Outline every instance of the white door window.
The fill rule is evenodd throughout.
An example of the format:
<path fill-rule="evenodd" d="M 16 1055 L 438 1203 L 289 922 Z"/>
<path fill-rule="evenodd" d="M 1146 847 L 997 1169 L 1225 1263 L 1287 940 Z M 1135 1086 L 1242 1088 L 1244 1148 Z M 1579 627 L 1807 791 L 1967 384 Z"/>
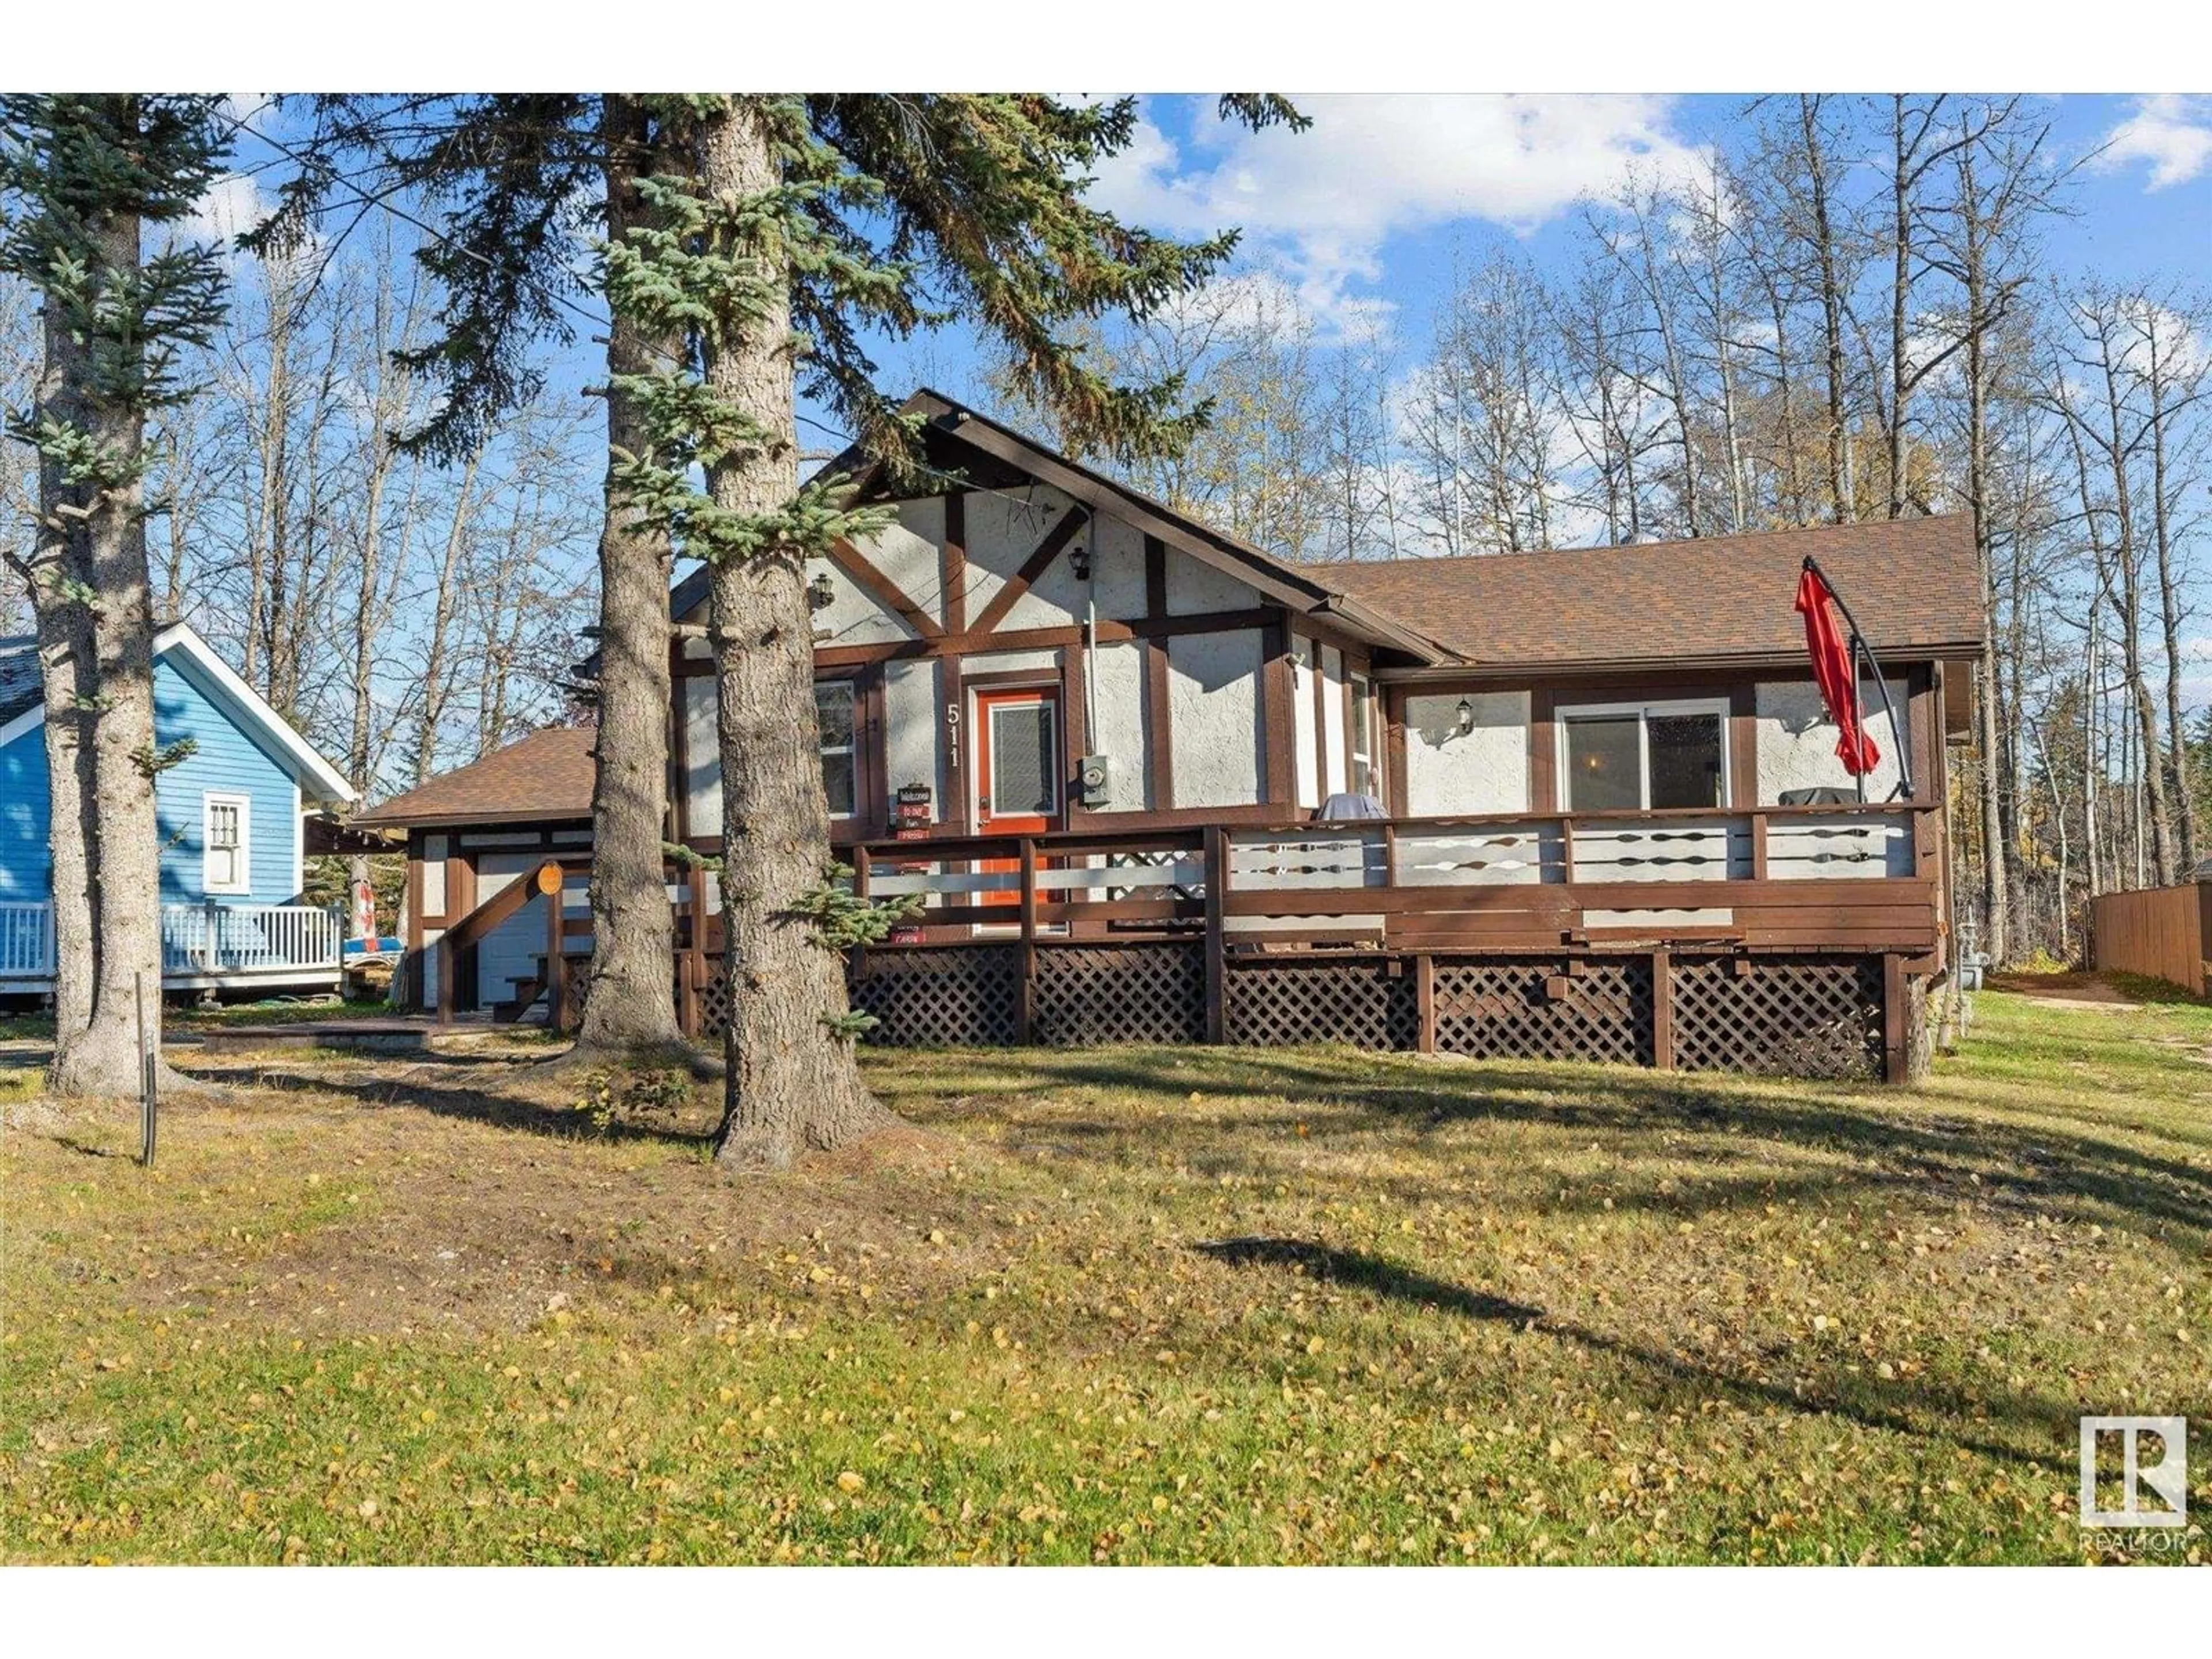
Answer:
<path fill-rule="evenodd" d="M 1727 739 L 1728 705 L 1721 702 L 1674 702 L 1644 704 L 1604 704 L 1559 710 L 1562 803 L 1568 812 L 1627 810 L 1667 811 L 1725 806 L 1729 799 Z"/>
<path fill-rule="evenodd" d="M 210 894 L 243 895 L 251 891 L 250 797 L 210 793 L 204 795 L 204 890 Z"/>

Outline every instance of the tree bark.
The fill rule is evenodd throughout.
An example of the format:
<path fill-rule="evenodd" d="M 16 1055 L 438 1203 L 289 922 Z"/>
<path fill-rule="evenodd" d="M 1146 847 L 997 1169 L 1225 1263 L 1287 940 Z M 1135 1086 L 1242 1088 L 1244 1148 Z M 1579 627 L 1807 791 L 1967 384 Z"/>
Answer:
<path fill-rule="evenodd" d="M 422 706 L 414 746 L 412 782 L 417 785 L 432 775 L 435 763 L 437 732 L 451 689 L 448 658 L 451 631 L 459 598 L 457 578 L 474 503 L 472 497 L 483 451 L 482 445 L 468 457 L 462 472 L 441 564 L 434 604 L 430 635 L 425 656 Z"/>
<path fill-rule="evenodd" d="M 662 843 L 668 814 L 670 728 L 673 707 L 668 605 L 672 559 L 667 528 L 623 499 L 615 485 L 614 465 L 648 447 L 646 426 L 631 395 L 611 383 L 605 397 L 610 462 L 599 555 L 600 581 L 599 714 L 592 806 L 593 852 L 590 893 L 593 950 L 577 1051 L 634 1050 L 681 1042 L 672 988 L 677 967 Z M 604 99 L 608 238 L 618 241 L 648 214 L 637 185 L 657 167 L 647 118 L 635 98 L 610 94 Z M 681 358 L 681 341 L 657 337 L 617 313 L 607 344 L 610 379 L 642 375 Z"/>
<path fill-rule="evenodd" d="M 1856 517 L 1849 457 L 1842 304 L 1826 155 L 1819 128 L 1820 97 L 1801 96 L 1801 123 L 1814 251 L 1820 275 L 1826 370 L 1826 439 L 1833 521 L 1842 525 Z"/>
<path fill-rule="evenodd" d="M 787 545 L 715 565 L 711 581 L 712 629 L 717 659 L 725 853 L 722 882 L 730 1014 L 726 1036 L 726 1110 L 716 1154 L 726 1164 L 783 1167 L 804 1147 L 832 1148 L 888 1120 L 859 1073 L 853 1040 L 830 1026 L 849 1009 L 842 957 L 818 942 L 799 902 L 823 880 L 830 859 L 827 806 L 818 769 L 818 732 L 812 690 L 812 623 L 803 553 Z M 724 513 L 767 514 L 783 509 L 795 494 L 797 447 L 787 249 L 765 239 L 752 250 L 769 272 L 769 299 L 742 336 L 708 343 L 703 379 L 721 400 L 769 435 L 764 446 L 726 455 L 706 467 L 708 494 Z M 780 182 L 764 112 L 736 98 L 699 124 L 699 164 L 704 193 L 723 205 L 759 198 Z"/>
<path fill-rule="evenodd" d="M 1986 277 L 1983 229 L 1969 166 L 1963 170 L 1966 312 L 1966 492 L 1972 516 L 1984 611 L 1984 638 L 1979 666 L 1978 740 L 1982 757 L 1978 789 L 1982 847 L 1981 896 L 1986 934 L 1982 945 L 1992 963 L 2002 965 L 2010 960 L 2010 898 L 2002 794 L 2000 698 L 2002 682 L 1996 649 L 1997 592 L 1990 501 Z"/>
<path fill-rule="evenodd" d="M 2185 661 L 2182 636 L 2183 605 L 2172 531 L 2173 498 L 2168 476 L 2169 377 L 2172 369 L 2172 351 L 2161 351 L 2165 320 L 2159 308 L 2146 306 L 2140 325 L 2148 356 L 2143 377 L 2150 401 L 2148 420 L 2153 465 L 2151 503 L 2161 635 L 2165 657 L 2164 690 L 2167 720 L 2168 763 L 2172 772 L 2180 849 L 2173 874 L 2178 878 L 2196 868 L 2199 857 L 2198 829 L 2183 692 Z M 2185 400 L 2193 396 L 2185 388 Z"/>
<path fill-rule="evenodd" d="M 108 487 L 69 484 L 51 459 L 40 470 L 42 534 L 62 539 L 56 562 L 69 586 L 50 588 L 40 608 L 49 758 L 58 1021 L 50 1085 L 58 1095 L 126 1096 L 139 1089 L 137 1010 L 140 976 L 150 981 L 149 1007 L 158 1047 L 161 973 L 159 838 L 154 785 L 153 634 L 141 479 Z M 134 463 L 143 444 L 143 415 L 102 401 L 92 392 L 93 352 L 48 306 L 46 331 L 49 412 L 92 437 L 118 462 Z M 107 282 L 138 268 L 140 228 L 137 215 L 95 216 L 87 228 Z"/>

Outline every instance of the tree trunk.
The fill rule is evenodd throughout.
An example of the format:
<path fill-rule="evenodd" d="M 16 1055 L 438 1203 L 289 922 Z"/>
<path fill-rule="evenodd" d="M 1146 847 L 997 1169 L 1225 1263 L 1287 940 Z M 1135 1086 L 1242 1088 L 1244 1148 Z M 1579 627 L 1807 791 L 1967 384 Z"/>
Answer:
<path fill-rule="evenodd" d="M 680 1042 L 672 987 L 677 967 L 662 843 L 668 811 L 669 736 L 672 705 L 668 601 L 672 561 L 665 526 L 620 497 L 613 474 L 617 459 L 642 454 L 649 441 L 641 416 L 620 379 L 642 375 L 681 357 L 681 341 L 653 337 L 618 313 L 612 319 L 608 349 L 607 429 L 610 461 L 599 556 L 600 580 L 599 730 L 595 748 L 592 880 L 592 956 L 577 1050 L 629 1050 Z M 634 98 L 609 94 L 604 100 L 608 238 L 619 241 L 648 212 L 638 192 L 638 180 L 656 170 L 647 119 Z"/>
<path fill-rule="evenodd" d="M 2115 552 L 2122 587 L 2118 599 L 2124 679 L 2136 716 L 2135 736 L 2142 759 L 2141 787 L 2148 812 L 2154 884 L 2166 885 L 2177 878 L 2170 802 L 2161 757 L 2156 702 L 2147 678 L 2142 648 L 2141 546 L 2136 526 L 2128 459 L 2134 446 L 2123 434 L 2123 411 L 2126 404 L 2108 331 L 2099 341 L 2109 433 L 2105 444 L 2112 475 L 2115 521 Z M 2137 860 L 2141 864 L 2143 836 L 2137 831 Z M 2100 317 L 2098 328 L 2109 331 L 2110 317 Z"/>
<path fill-rule="evenodd" d="M 2172 874 L 2177 879 L 2196 868 L 2199 856 L 2198 829 L 2184 702 L 2186 659 L 2181 632 L 2184 610 L 2172 534 L 2172 498 L 2169 492 L 2167 440 L 2170 353 L 2161 354 L 2161 331 L 2166 325 L 2158 312 L 2147 307 L 2142 331 L 2148 358 L 2143 379 L 2150 398 L 2149 432 L 2152 441 L 2152 507 L 2154 541 L 2159 589 L 2160 620 L 2165 659 L 2164 687 L 2171 770 L 2178 817 L 2179 852 Z"/>
<path fill-rule="evenodd" d="M 95 879 L 96 827 L 88 811 L 95 795 L 89 702 L 97 684 L 89 608 L 70 597 L 70 587 L 90 585 L 83 555 L 84 522 L 57 513 L 59 505 L 83 506 L 92 492 L 65 483 L 59 463 L 42 457 L 39 471 L 38 542 L 27 584 L 35 620 L 44 702 L 44 739 L 50 805 L 50 912 L 57 1054 L 66 1052 L 79 1041 L 91 1020 L 97 958 L 98 884 Z M 88 428 L 88 410 L 76 382 L 82 376 L 82 351 L 51 307 L 46 316 L 44 369 L 38 392 L 38 408 L 82 430 Z"/>
<path fill-rule="evenodd" d="M 40 610 L 47 705 L 58 1021 L 50 1085 L 58 1095 L 131 1096 L 139 1089 L 137 1011 L 140 975 L 149 981 L 156 1045 L 160 1002 L 160 839 L 155 807 L 151 612 L 140 478 L 110 487 L 69 484 L 52 460 L 41 466 L 41 511 L 46 533 L 69 544 L 57 563 L 70 580 L 99 596 L 88 606 L 64 586 L 50 589 Z M 45 333 L 51 412 L 94 439 L 110 457 L 129 465 L 143 447 L 143 416 L 102 401 L 93 389 L 98 368 L 87 343 L 74 338 L 51 304 Z M 108 283 L 136 271 L 140 254 L 137 215 L 95 216 L 88 227 Z"/>
<path fill-rule="evenodd" d="M 1984 269 L 1980 222 L 1969 206 L 1966 235 L 1965 282 L 1966 302 L 1966 483 L 1984 610 L 1984 639 L 1979 667 L 1980 697 L 1978 739 L 1982 758 L 1978 783 L 1982 844 L 1981 895 L 1986 933 L 1982 946 L 1992 963 L 2002 965 L 2010 959 L 2010 892 L 2002 797 L 1999 665 L 1996 649 L 1996 576 L 1990 523 L 1987 356 L 1984 332 Z M 1972 204 L 1971 174 L 1966 194 Z"/>
<path fill-rule="evenodd" d="M 1911 380 L 1909 357 L 1909 309 L 1911 275 L 1911 151 L 1906 137 L 1906 101 L 1904 94 L 1892 94 L 1893 239 L 1891 303 L 1891 383 L 1890 416 L 1886 430 L 1887 457 L 1887 517 L 1893 520 L 1904 516 L 1906 463 L 1905 413 Z"/>
<path fill-rule="evenodd" d="M 1826 439 L 1833 522 L 1847 523 L 1856 517 L 1849 457 L 1842 305 L 1825 152 L 1818 125 L 1819 97 L 1801 96 L 1801 120 L 1814 248 L 1820 275 L 1826 369 Z"/>
<path fill-rule="evenodd" d="M 480 444 L 464 465 L 441 565 L 428 641 L 424 660 L 422 700 L 414 749 L 412 783 L 419 784 L 433 774 L 435 760 L 438 729 L 450 690 L 449 637 L 459 598 L 457 578 L 474 502 L 471 499 L 483 448 Z"/>
<path fill-rule="evenodd" d="M 712 625 L 717 661 L 725 850 L 722 884 L 730 1013 L 726 1038 L 726 1112 L 716 1152 L 722 1162 L 781 1168 L 803 1147 L 831 1148 L 887 1121 L 859 1073 L 853 1040 L 830 1026 L 849 1009 L 842 958 L 818 942 L 799 902 L 822 882 L 830 860 L 827 806 L 818 769 L 818 733 L 812 690 L 812 621 L 802 553 L 788 545 L 716 565 L 711 584 Z M 766 515 L 783 509 L 796 490 L 794 371 L 786 248 L 768 241 L 754 250 L 770 274 L 768 299 L 743 336 L 709 343 L 703 373 L 710 392 L 769 436 L 763 446 L 731 453 L 706 468 L 708 493 L 723 513 Z M 763 112 L 738 98 L 700 123 L 702 191 L 724 205 L 759 198 L 780 183 Z"/>

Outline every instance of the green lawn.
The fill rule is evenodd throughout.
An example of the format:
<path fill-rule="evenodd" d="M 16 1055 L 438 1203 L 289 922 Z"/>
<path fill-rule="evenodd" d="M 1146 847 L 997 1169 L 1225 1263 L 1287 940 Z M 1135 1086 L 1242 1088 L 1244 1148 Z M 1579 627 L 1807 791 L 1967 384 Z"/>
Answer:
<path fill-rule="evenodd" d="M 2212 1413 L 2212 1009 L 2063 1010 L 1990 993 L 1968 1048 L 1914 1091 L 1306 1051 L 1124 1050 L 878 1057 L 873 1079 L 915 1127 L 786 1176 L 728 1182 L 700 1155 L 707 1104 L 593 1127 L 585 1083 L 508 1058 L 427 1065 L 274 1054 L 237 1071 L 226 1097 L 170 1108 L 155 1171 L 138 1170 L 129 1111 L 65 1113 L 0 1091 L 0 1557 L 16 1561 L 2060 1561 L 2129 1553 L 2075 1522 L 2077 1413 Z M 2212 1429 L 2198 1430 L 2193 1526 L 2179 1555 L 2202 1561 L 2212 1501 Z"/>

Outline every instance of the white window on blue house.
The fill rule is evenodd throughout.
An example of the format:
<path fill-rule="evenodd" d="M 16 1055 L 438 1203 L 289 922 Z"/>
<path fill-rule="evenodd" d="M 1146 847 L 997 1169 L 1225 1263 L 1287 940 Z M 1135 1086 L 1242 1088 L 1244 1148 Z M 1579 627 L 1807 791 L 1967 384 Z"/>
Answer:
<path fill-rule="evenodd" d="M 240 895 L 251 892 L 251 799 L 243 794 L 210 793 L 204 794 L 204 890 L 210 895 Z"/>

